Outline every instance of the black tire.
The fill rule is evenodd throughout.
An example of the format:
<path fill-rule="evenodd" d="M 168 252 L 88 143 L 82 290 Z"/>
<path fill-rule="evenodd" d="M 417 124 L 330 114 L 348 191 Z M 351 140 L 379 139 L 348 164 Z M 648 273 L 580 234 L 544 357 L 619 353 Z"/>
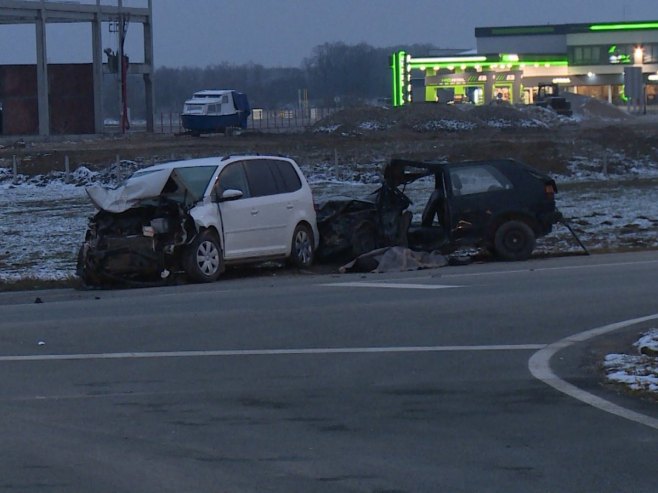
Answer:
<path fill-rule="evenodd" d="M 535 246 L 535 234 L 531 227 L 525 222 L 516 220 L 512 220 L 501 224 L 495 232 L 494 241 L 494 250 L 496 255 L 500 258 L 507 260 L 525 260 L 530 257 Z"/>
<path fill-rule="evenodd" d="M 314 244 L 314 238 L 313 233 L 310 227 L 304 224 L 299 224 L 295 229 L 293 234 L 291 250 L 289 260 L 292 265 L 298 268 L 307 268 L 311 266 L 314 260 L 315 253 Z"/>
<path fill-rule="evenodd" d="M 100 284 L 96 277 L 91 275 L 88 268 L 84 250 L 84 244 L 79 249 L 77 258 L 76 269 L 76 274 L 80 279 L 83 287 L 98 285 Z"/>
<path fill-rule="evenodd" d="M 351 241 L 352 245 L 352 254 L 357 257 L 376 249 L 378 246 L 376 228 L 374 224 L 368 221 L 359 224 L 355 229 L 352 235 Z"/>
<path fill-rule="evenodd" d="M 218 279 L 223 270 L 223 253 L 216 234 L 211 231 L 206 229 L 199 232 L 191 244 L 186 247 L 183 253 L 183 267 L 188 276 L 194 281 L 199 282 L 213 282 Z"/>
<path fill-rule="evenodd" d="M 86 261 L 84 253 L 84 245 L 81 245 L 78 251 L 76 265 L 76 275 L 84 279 L 86 269 L 85 262 Z"/>

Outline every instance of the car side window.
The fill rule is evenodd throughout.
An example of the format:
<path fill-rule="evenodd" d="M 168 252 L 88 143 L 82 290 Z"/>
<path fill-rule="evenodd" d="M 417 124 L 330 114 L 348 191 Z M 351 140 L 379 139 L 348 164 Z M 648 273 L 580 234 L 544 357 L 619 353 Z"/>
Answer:
<path fill-rule="evenodd" d="M 453 195 L 468 195 L 487 192 L 512 189 L 513 185 L 506 177 L 492 166 L 488 165 L 479 165 L 475 166 L 467 166 L 451 169 L 449 173 L 450 177 L 451 187 Z"/>
<path fill-rule="evenodd" d="M 296 171 L 291 163 L 283 160 L 271 160 L 270 163 L 275 176 L 280 193 L 290 193 L 299 190 L 302 186 L 301 181 Z"/>
<path fill-rule="evenodd" d="M 244 162 L 248 182 L 252 197 L 265 196 L 272 195 L 280 193 L 270 166 L 268 160 L 262 159 L 252 159 Z"/>
<path fill-rule="evenodd" d="M 223 169 L 218 178 L 216 187 L 217 193 L 220 197 L 228 189 L 243 191 L 242 199 L 250 196 L 250 191 L 242 162 L 236 162 L 228 165 Z"/>

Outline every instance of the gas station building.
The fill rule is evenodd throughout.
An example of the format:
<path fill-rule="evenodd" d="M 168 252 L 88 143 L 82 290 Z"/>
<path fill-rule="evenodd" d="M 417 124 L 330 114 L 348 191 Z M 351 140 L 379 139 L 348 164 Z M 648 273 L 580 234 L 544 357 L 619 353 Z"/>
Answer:
<path fill-rule="evenodd" d="M 658 104 L 658 20 L 614 23 L 495 27 L 475 28 L 476 52 L 445 56 L 418 56 L 402 51 L 393 54 L 391 61 L 393 90 L 392 102 L 395 107 L 412 102 L 444 102 L 486 104 L 495 100 L 501 100 L 513 103 L 533 103 L 539 84 L 557 84 L 564 90 L 601 99 L 619 105 L 626 104 L 625 74 L 630 66 L 641 76 L 644 104 Z"/>

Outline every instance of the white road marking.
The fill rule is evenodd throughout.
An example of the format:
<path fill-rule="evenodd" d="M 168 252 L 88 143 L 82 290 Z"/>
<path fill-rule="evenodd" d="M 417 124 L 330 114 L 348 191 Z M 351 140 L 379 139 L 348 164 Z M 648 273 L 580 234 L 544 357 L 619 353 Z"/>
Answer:
<path fill-rule="evenodd" d="M 528 366 L 533 376 L 559 391 L 585 403 L 601 410 L 650 427 L 658 430 L 658 419 L 627 409 L 585 391 L 559 378 L 550 368 L 550 360 L 558 352 L 574 344 L 627 327 L 644 322 L 658 319 L 658 314 L 647 316 L 612 324 L 573 335 L 544 347 L 530 358 Z"/>
<path fill-rule="evenodd" d="M 564 271 L 573 270 L 591 269 L 611 267 L 624 267 L 658 263 L 658 260 L 646 260 L 648 261 L 630 262 L 604 263 L 585 265 L 562 266 L 554 267 L 529 267 L 521 269 L 507 270 L 497 270 L 482 272 L 475 272 L 443 273 L 426 276 L 421 276 L 397 278 L 396 281 L 416 281 L 425 279 L 430 280 L 453 278 L 486 277 L 490 276 L 524 274 L 538 272 Z"/>
<path fill-rule="evenodd" d="M 0 356 L 0 362 L 64 361 L 77 360 L 141 359 L 154 358 L 201 357 L 263 356 L 290 355 L 358 354 L 384 353 L 453 352 L 486 351 L 523 351 L 536 350 L 546 346 L 542 344 L 519 344 L 517 345 L 486 345 L 464 346 L 421 346 L 332 348 L 268 349 L 238 350 L 184 351 L 158 352 L 131 352 L 76 354 L 19 355 Z"/>
<path fill-rule="evenodd" d="M 591 269 L 613 267 L 621 267 L 634 266 L 648 264 L 654 264 L 658 263 L 658 260 L 648 260 L 650 261 L 629 262 L 605 263 L 586 265 L 561 266 L 553 267 L 531 267 L 523 269 L 485 272 L 474 273 L 452 274 L 446 274 L 441 277 L 475 277 L 505 274 L 519 274 L 533 272 L 542 272 L 561 271 L 576 270 Z"/>
<path fill-rule="evenodd" d="M 411 284 L 390 282 L 386 283 L 382 282 L 338 282 L 336 283 L 330 283 L 320 284 L 321 286 L 330 287 L 353 287 L 376 288 L 403 289 L 437 290 L 438 289 L 457 288 L 461 286 L 432 284 Z"/>

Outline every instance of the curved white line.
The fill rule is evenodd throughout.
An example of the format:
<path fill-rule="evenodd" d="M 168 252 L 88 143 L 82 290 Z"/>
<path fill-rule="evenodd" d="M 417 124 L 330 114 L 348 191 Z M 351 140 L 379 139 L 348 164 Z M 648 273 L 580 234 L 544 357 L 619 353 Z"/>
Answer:
<path fill-rule="evenodd" d="M 644 322 L 658 319 L 658 314 L 647 316 L 620 322 L 593 329 L 573 335 L 549 345 L 534 354 L 529 360 L 528 367 L 533 376 L 559 391 L 603 411 L 631 420 L 658 430 L 658 419 L 627 409 L 585 391 L 559 378 L 550 368 L 550 360 L 559 351 L 577 343 L 627 327 Z"/>

